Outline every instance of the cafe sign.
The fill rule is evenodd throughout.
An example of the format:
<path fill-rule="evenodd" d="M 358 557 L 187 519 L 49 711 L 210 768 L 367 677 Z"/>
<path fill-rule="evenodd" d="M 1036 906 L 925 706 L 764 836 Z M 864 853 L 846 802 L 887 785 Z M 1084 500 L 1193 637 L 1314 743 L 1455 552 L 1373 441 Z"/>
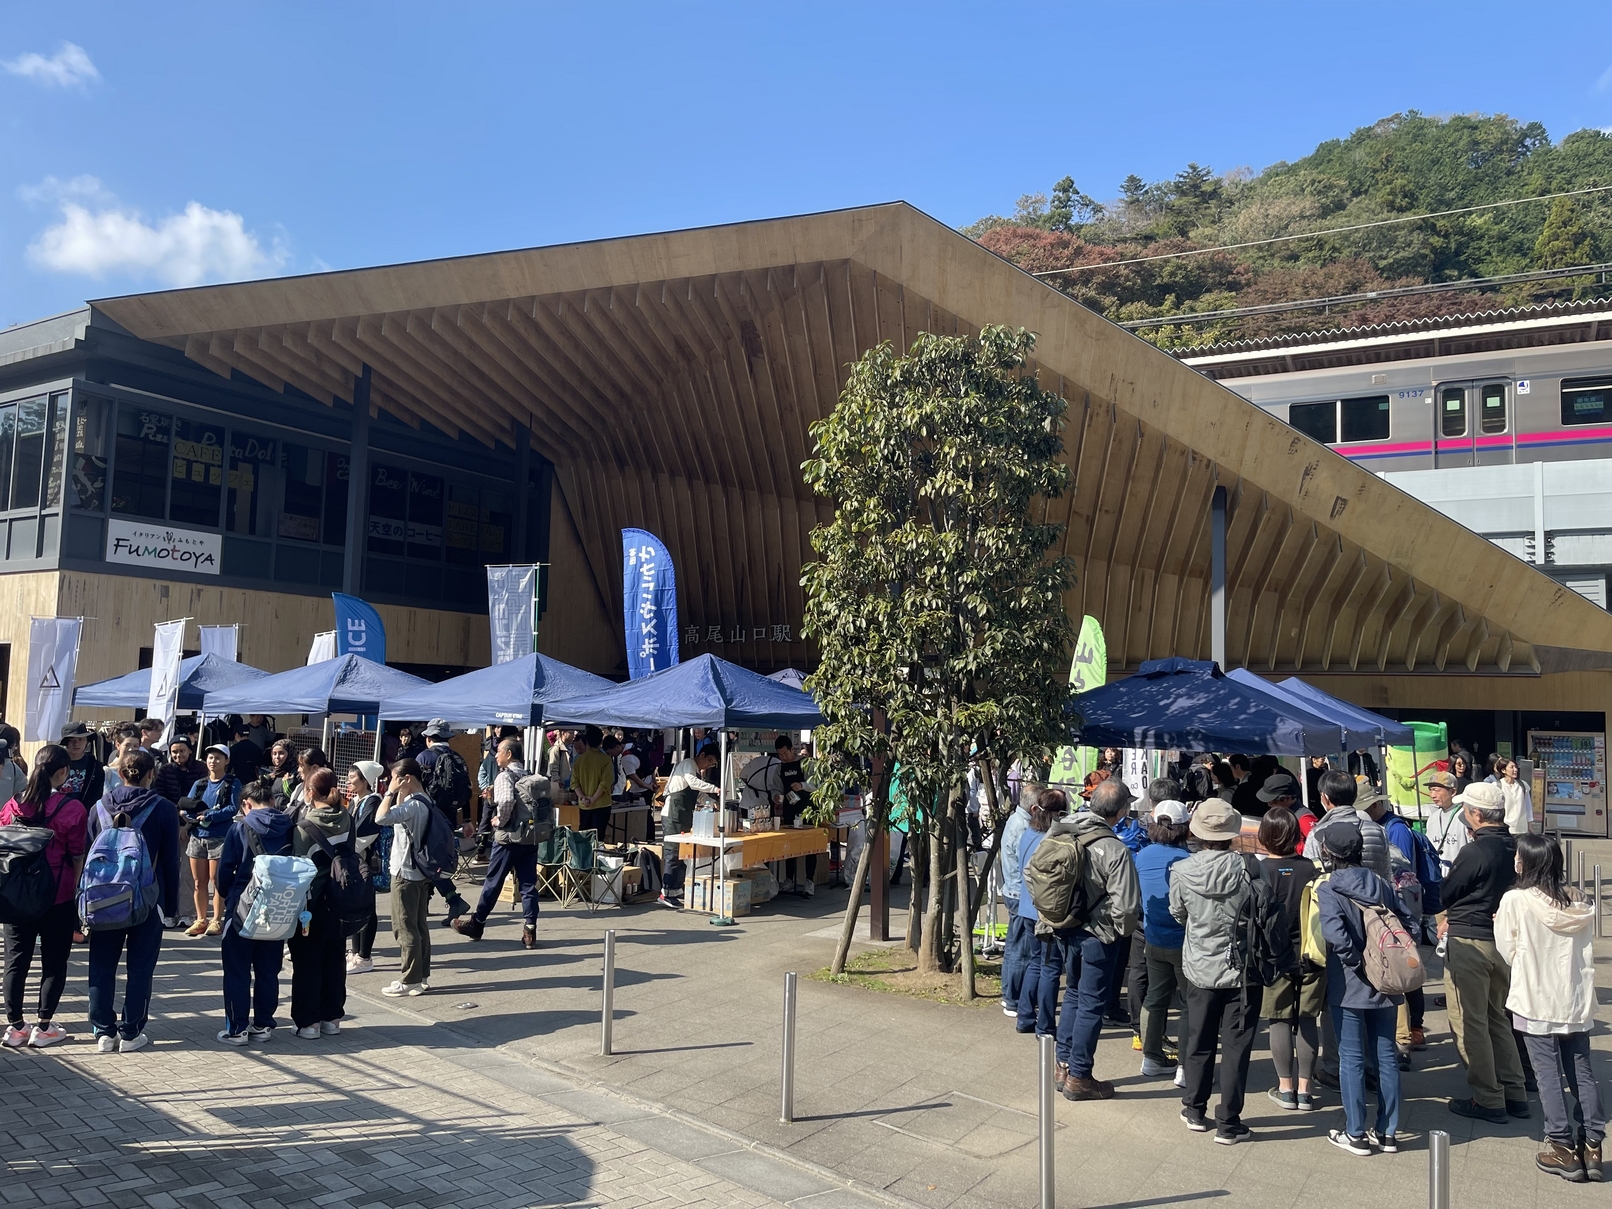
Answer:
<path fill-rule="evenodd" d="M 185 529 L 178 529 L 158 524 L 130 522 L 113 519 L 108 521 L 105 561 L 165 572 L 175 571 L 213 575 L 220 575 L 221 535 Z"/>

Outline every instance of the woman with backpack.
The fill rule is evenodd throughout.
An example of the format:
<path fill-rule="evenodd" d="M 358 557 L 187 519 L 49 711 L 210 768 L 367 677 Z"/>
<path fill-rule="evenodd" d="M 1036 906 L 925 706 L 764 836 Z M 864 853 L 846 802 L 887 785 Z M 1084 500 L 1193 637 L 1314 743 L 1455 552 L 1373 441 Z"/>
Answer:
<path fill-rule="evenodd" d="M 109 801 L 90 813 L 88 827 L 90 843 L 80 884 L 80 911 L 89 939 L 88 970 L 89 1018 L 100 1052 L 134 1052 L 150 1043 L 144 1030 L 148 1020 L 152 981 L 161 946 L 163 915 L 174 916 L 178 909 L 179 871 L 179 819 L 177 805 L 151 790 L 157 766 L 148 751 L 138 750 L 122 758 L 117 769 L 124 783 L 109 794 Z M 97 889 L 111 888 L 110 878 L 119 875 L 120 853 L 137 853 L 147 867 L 138 876 L 152 878 L 158 907 L 140 913 L 145 905 L 137 902 L 126 923 L 111 914 L 106 926 L 100 926 L 93 906 Z M 124 1004 L 120 1021 L 113 1008 L 118 963 L 127 954 Z M 96 859 L 104 851 L 109 859 Z"/>
<path fill-rule="evenodd" d="M 1279 975 L 1275 983 L 1263 992 L 1262 1014 L 1268 1023 L 1269 1045 L 1279 1084 L 1267 1093 L 1281 1109 L 1313 1112 L 1318 1106 L 1312 1085 L 1319 1045 L 1319 1022 L 1326 1005 L 1325 970 L 1302 958 L 1301 934 L 1303 893 L 1320 872 L 1313 862 L 1297 853 L 1301 830 L 1296 815 L 1287 807 L 1273 806 L 1261 819 L 1258 834 L 1259 845 L 1270 855 L 1259 863 L 1260 873 L 1281 906 L 1299 964 L 1290 972 Z"/>
<path fill-rule="evenodd" d="M 1329 822 L 1318 830 L 1323 858 L 1331 873 L 1318 892 L 1321 929 L 1327 948 L 1326 992 L 1338 1039 L 1339 1080 L 1345 1112 L 1345 1128 L 1329 1130 L 1329 1142 L 1353 1155 L 1370 1156 L 1374 1146 L 1384 1153 L 1397 1153 L 1400 1104 L 1400 1069 L 1395 1037 L 1397 1009 L 1404 995 L 1381 990 L 1368 979 L 1369 933 L 1368 917 L 1402 928 L 1409 953 L 1416 953 L 1409 936 L 1410 924 L 1395 889 L 1362 864 L 1364 843 L 1359 823 L 1346 817 Z M 1374 1064 L 1378 1079 L 1378 1108 L 1373 1129 L 1366 1126 L 1366 1071 Z"/>
<path fill-rule="evenodd" d="M 350 874 L 361 879 L 356 853 L 353 815 L 342 805 L 334 771 L 318 767 L 305 782 L 306 799 L 294 816 L 293 853 L 312 860 L 319 872 L 309 890 L 307 908 L 312 917 L 306 929 L 299 929 L 287 943 L 292 965 L 291 1014 L 298 1038 L 309 1039 L 338 1034 L 345 1011 L 345 948 L 342 917 L 333 893 L 332 864 L 346 856 Z"/>
<path fill-rule="evenodd" d="M 347 807 L 353 818 L 356 843 L 363 866 L 377 895 L 390 894 L 391 884 L 389 865 L 393 828 L 381 826 L 374 818 L 381 799 L 379 791 L 384 771 L 378 762 L 360 759 L 349 767 L 347 783 Z M 372 908 L 367 924 L 348 939 L 349 955 L 346 968 L 348 975 L 373 971 L 372 949 L 378 930 L 378 909 Z"/>
<path fill-rule="evenodd" d="M 219 866 L 218 886 L 225 899 L 225 924 L 221 946 L 226 1027 L 216 1035 L 219 1042 L 242 1047 L 252 1040 L 267 1041 L 272 1037 L 280 1000 L 279 980 L 284 958 L 284 940 L 248 939 L 240 934 L 239 904 L 253 874 L 257 855 L 291 855 L 292 816 L 275 808 L 273 787 L 262 779 L 242 790 L 243 816 L 232 825 L 225 840 Z"/>
<path fill-rule="evenodd" d="M 1033 935 L 1021 982 L 1016 1026 L 1017 1032 L 1051 1036 L 1055 1032 L 1060 980 L 1063 964 L 1054 938 L 1050 933 L 1046 936 Z M 1019 841 L 1019 868 L 1025 871 L 1031 857 L 1044 839 L 1053 822 L 1067 814 L 1067 799 L 1062 790 L 1046 789 L 1039 793 L 1032 808 L 1028 827 Z M 1018 915 L 1030 921 L 1032 930 L 1040 918 L 1027 887 L 1018 902 Z"/>
<path fill-rule="evenodd" d="M 87 845 L 87 812 L 84 804 L 60 791 L 68 775 L 69 756 L 65 748 L 51 743 L 41 748 L 32 771 L 21 791 L 0 809 L 0 826 L 46 829 L 53 834 L 43 853 L 53 881 L 54 893 L 47 911 L 36 919 L 5 925 L 5 954 L 4 993 L 8 1024 L 0 1043 L 9 1048 L 46 1048 L 69 1036 L 53 1019 L 64 989 L 73 936 L 78 922 L 74 896 Z M 40 947 L 41 968 L 36 1023 L 28 1029 L 23 1009 L 24 992 L 36 944 Z"/>
<path fill-rule="evenodd" d="M 223 899 L 216 885 L 224 840 L 239 811 L 241 784 L 231 771 L 228 747 L 217 743 L 204 752 L 206 775 L 194 781 L 181 803 L 181 815 L 188 825 L 190 834 L 186 851 L 194 884 L 195 921 L 185 933 L 189 936 L 220 936 L 224 928 Z M 212 920 L 208 920 L 208 887 L 212 887 Z"/>
<path fill-rule="evenodd" d="M 1495 946 L 1510 969 L 1510 990 L 1505 1004 L 1536 1072 L 1545 1120 L 1545 1146 L 1535 1159 L 1538 1169 L 1573 1182 L 1603 1181 L 1602 1151 L 1606 1124 L 1606 1100 L 1601 1096 L 1591 1062 L 1590 1036 L 1595 1026 L 1596 998 L 1593 935 L 1595 909 L 1565 885 L 1563 853 L 1555 840 L 1531 833 L 1516 837 L 1516 883 L 1502 896 L 1494 920 Z M 1570 1106 L 1563 1094 L 1563 1083 L 1575 1101 Z"/>

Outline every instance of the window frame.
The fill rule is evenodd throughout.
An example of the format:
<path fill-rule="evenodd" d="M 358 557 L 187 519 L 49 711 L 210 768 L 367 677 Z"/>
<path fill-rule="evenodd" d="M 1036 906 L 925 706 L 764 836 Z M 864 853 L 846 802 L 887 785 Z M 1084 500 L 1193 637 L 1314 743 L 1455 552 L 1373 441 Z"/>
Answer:
<path fill-rule="evenodd" d="M 1392 439 L 1392 396 L 1388 394 L 1349 397 L 1338 400 L 1338 420 L 1339 444 L 1351 445 L 1375 443 Z M 1385 417 L 1384 431 L 1381 436 L 1348 436 L 1346 430 L 1347 404 L 1360 404 L 1369 403 L 1375 405 L 1374 410 L 1382 412 Z"/>
<path fill-rule="evenodd" d="M 1559 420 L 1561 427 L 1577 427 L 1601 423 L 1612 423 L 1612 374 L 1573 379 L 1562 379 L 1560 386 Z M 1601 407 L 1600 415 L 1594 418 L 1569 418 L 1569 394 L 1574 395 L 1598 389 L 1605 391 L 1608 397 Z"/>
<path fill-rule="evenodd" d="M 1472 437 L 1471 427 L 1470 402 L 1467 396 L 1468 385 L 1440 386 L 1438 392 L 1438 427 L 1437 440 L 1462 440 Z M 1448 400 L 1446 396 L 1455 391 L 1461 392 L 1461 405 L 1460 412 L 1462 420 L 1461 432 L 1455 433 L 1447 432 L 1445 421 L 1448 413 L 1445 405 Z"/>
<path fill-rule="evenodd" d="M 1339 444 L 1339 406 L 1337 398 L 1332 400 L 1295 403 L 1289 404 L 1287 424 L 1297 431 L 1329 447 Z M 1296 409 L 1314 410 L 1319 415 L 1321 408 L 1330 407 L 1332 411 L 1331 439 L 1325 439 L 1293 422 L 1293 414 Z"/>
<path fill-rule="evenodd" d="M 1509 387 L 1507 382 L 1491 380 L 1478 383 L 1477 388 L 1479 393 L 1478 426 L 1477 436 L 1503 435 L 1509 432 L 1511 419 L 1509 401 Z M 1500 427 L 1490 429 L 1486 405 L 1489 391 L 1496 388 L 1500 391 Z"/>

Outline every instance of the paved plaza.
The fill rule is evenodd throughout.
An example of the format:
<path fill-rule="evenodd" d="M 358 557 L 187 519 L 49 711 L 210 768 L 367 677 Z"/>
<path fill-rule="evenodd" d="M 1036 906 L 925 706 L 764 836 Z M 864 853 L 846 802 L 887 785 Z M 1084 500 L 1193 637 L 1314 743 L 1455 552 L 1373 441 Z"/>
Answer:
<path fill-rule="evenodd" d="M 800 979 L 796 1123 L 778 1122 L 783 973 L 807 973 L 829 962 L 844 891 L 769 906 L 723 930 L 699 915 L 639 907 L 618 911 L 544 911 L 537 952 L 522 951 L 513 915 L 497 915 L 480 945 L 436 928 L 432 993 L 398 1003 L 378 993 L 395 976 L 396 952 L 382 932 L 374 973 L 350 979 L 349 1018 L 341 1037 L 299 1042 L 283 1027 L 270 1044 L 230 1050 L 212 1040 L 222 1016 L 216 942 L 168 937 L 159 967 L 149 1050 L 126 1056 L 97 1054 L 86 1038 L 82 949 L 76 953 L 62 1018 L 78 1040 L 48 1052 L 0 1053 L 0 1130 L 9 1140 L 0 1204 L 282 1209 L 310 1206 L 874 1206 L 880 1203 L 990 1209 L 1036 1204 L 1035 1048 L 990 1004 L 970 1009 Z M 1166 1082 L 1140 1080 L 1127 1033 L 1105 1032 L 1097 1072 L 1116 1081 L 1120 1096 L 1104 1104 L 1057 1103 L 1059 1204 L 1123 1208 L 1224 1199 L 1264 1207 L 1425 1206 L 1428 1129 L 1451 1132 L 1455 1209 L 1599 1204 L 1606 1193 L 1534 1172 L 1540 1120 L 1485 1127 L 1449 1115 L 1442 1101 L 1464 1088 L 1441 1011 L 1429 1019 L 1432 1045 L 1405 1080 L 1405 1153 L 1359 1160 L 1327 1146 L 1324 1133 L 1340 1119 L 1335 1092 L 1321 1114 L 1284 1114 L 1264 1096 L 1274 1080 L 1264 1048 L 1256 1049 L 1246 1116 L 1257 1140 L 1228 1149 L 1180 1126 L 1178 1094 Z M 618 930 L 616 1055 L 598 1056 L 602 934 Z M 1604 1022 L 1612 992 L 1601 990 Z"/>

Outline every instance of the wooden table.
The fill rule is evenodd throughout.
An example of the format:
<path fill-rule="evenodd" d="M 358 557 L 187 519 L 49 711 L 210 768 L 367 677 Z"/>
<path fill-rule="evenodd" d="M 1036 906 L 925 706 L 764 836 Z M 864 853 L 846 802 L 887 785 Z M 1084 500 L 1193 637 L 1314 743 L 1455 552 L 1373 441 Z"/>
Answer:
<path fill-rule="evenodd" d="M 680 847 L 680 855 L 687 859 L 698 859 L 697 848 L 705 848 L 711 850 L 713 865 L 719 845 L 729 852 L 740 852 L 740 868 L 750 868 L 780 860 L 826 853 L 830 850 L 828 830 L 820 828 L 786 828 L 767 832 L 738 832 L 727 835 L 725 843 L 718 837 L 697 837 L 688 832 L 667 837 L 665 842 L 677 842 Z"/>

